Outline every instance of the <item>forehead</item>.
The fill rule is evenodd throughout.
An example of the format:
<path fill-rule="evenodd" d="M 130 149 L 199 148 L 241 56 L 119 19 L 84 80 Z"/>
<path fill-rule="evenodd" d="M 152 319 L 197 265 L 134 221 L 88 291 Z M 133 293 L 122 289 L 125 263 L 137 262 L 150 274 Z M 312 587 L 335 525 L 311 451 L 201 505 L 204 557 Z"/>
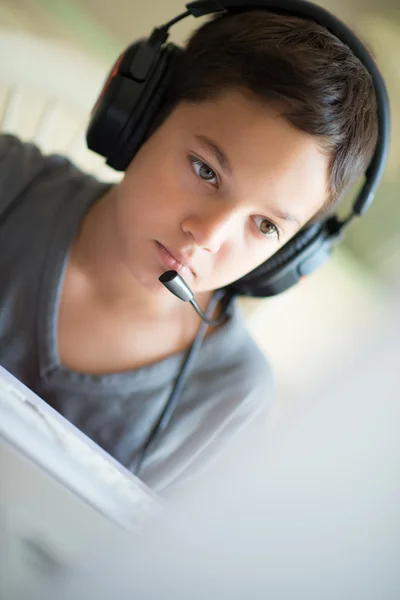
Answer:
<path fill-rule="evenodd" d="M 227 91 L 214 100 L 195 104 L 189 103 L 182 104 L 177 112 L 178 121 L 183 125 L 188 144 L 192 141 L 201 147 L 208 157 L 213 155 L 213 167 L 217 166 L 229 172 L 229 180 L 234 183 L 237 194 L 260 201 L 283 204 L 287 211 L 296 212 L 303 223 L 310 219 L 322 206 L 328 198 L 329 182 L 329 157 L 324 154 L 317 138 L 294 127 L 284 116 L 279 108 L 238 91 Z M 215 147 L 215 152 L 201 141 L 210 141 Z M 218 153 L 222 155 L 218 161 Z"/>

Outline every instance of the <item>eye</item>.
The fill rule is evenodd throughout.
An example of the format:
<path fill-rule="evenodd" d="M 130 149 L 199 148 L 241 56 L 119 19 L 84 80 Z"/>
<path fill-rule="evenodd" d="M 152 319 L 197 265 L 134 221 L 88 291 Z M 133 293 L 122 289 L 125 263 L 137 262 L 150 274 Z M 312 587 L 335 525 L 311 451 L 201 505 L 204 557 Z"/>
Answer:
<path fill-rule="evenodd" d="M 261 216 L 254 216 L 253 218 L 259 231 L 264 237 L 268 237 L 276 235 L 279 241 L 279 231 L 277 226 L 273 222 L 266 218 Z"/>
<path fill-rule="evenodd" d="M 215 172 L 209 165 L 200 159 L 194 156 L 190 156 L 190 161 L 192 165 L 194 171 L 199 178 L 217 187 L 219 183 L 217 174 Z"/>

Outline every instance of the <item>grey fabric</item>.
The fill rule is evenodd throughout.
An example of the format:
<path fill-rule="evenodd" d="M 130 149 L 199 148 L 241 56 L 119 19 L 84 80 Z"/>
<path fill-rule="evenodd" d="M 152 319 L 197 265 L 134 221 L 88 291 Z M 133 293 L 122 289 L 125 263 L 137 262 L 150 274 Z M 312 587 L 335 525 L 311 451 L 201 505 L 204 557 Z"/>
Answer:
<path fill-rule="evenodd" d="M 3 135 L 0 139 L 0 363 L 69 420 L 128 468 L 157 420 L 176 380 L 185 354 L 179 353 L 140 369 L 108 375 L 92 375 L 73 372 L 63 367 L 57 354 L 57 315 L 64 274 L 70 247 L 86 211 L 107 189 L 107 185 L 83 173 L 62 156 L 43 156 L 35 145 L 23 143 L 11 136 Z M 261 417 L 271 398 L 271 374 L 266 360 L 246 330 L 242 315 L 235 301 L 231 320 L 204 341 L 178 406 L 167 429 L 148 454 L 141 472 L 141 478 L 158 491 L 162 491 L 202 469 L 232 436 L 257 416 Z"/>

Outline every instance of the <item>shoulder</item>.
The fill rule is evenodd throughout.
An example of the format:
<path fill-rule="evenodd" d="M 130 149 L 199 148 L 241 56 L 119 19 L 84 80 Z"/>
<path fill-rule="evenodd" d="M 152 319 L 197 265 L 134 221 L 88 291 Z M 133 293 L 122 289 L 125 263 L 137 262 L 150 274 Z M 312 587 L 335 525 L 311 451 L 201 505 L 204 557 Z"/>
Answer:
<path fill-rule="evenodd" d="M 45 160 L 38 147 L 31 143 L 24 142 L 15 136 L 8 134 L 0 135 L 0 177 L 2 196 L 5 191 L 10 198 L 14 197 L 20 190 L 28 180 L 32 178 L 42 166 Z"/>
<path fill-rule="evenodd" d="M 202 376 L 207 378 L 213 386 L 237 398 L 238 403 L 242 402 L 251 404 L 250 398 L 255 398 L 254 402 L 262 403 L 270 399 L 273 389 L 273 379 L 271 366 L 267 358 L 250 334 L 240 308 L 236 300 L 232 304 L 231 318 L 225 327 L 216 333 L 215 339 L 211 335 L 204 347 Z"/>
<path fill-rule="evenodd" d="M 206 340 L 199 366 L 191 382 L 191 396 L 196 404 L 196 410 L 202 425 L 196 432 L 201 438 L 200 429 L 204 435 L 203 458 L 212 454 L 233 439 L 250 425 L 256 424 L 257 428 L 266 424 L 274 397 L 274 383 L 272 369 L 268 359 L 258 346 L 250 334 L 238 303 L 235 301 L 232 307 L 232 317 L 225 327 Z"/>
<path fill-rule="evenodd" d="M 169 425 L 145 466 L 141 477 L 154 488 L 163 493 L 202 472 L 206 469 L 235 442 L 243 438 L 242 432 L 250 430 L 264 433 L 274 393 L 272 371 L 268 361 L 248 332 L 244 318 L 236 301 L 232 307 L 232 316 L 228 322 L 205 340 L 193 371 Z"/>
<path fill-rule="evenodd" d="M 205 451 L 205 455 L 232 440 L 242 431 L 250 427 L 263 428 L 266 424 L 274 400 L 275 388 L 272 369 L 268 358 L 261 350 L 249 332 L 245 319 L 236 299 L 232 307 L 232 317 L 225 330 L 221 329 L 214 342 L 210 336 L 208 347 L 204 349 L 208 355 L 207 364 L 199 371 L 196 391 L 203 399 L 212 398 L 212 403 L 205 402 L 202 407 L 203 413 L 209 426 L 209 432 L 214 428 L 215 438 L 211 435 L 208 441 L 209 448 Z"/>
<path fill-rule="evenodd" d="M 44 156 L 38 147 L 32 143 L 24 142 L 15 136 L 8 134 L 4 134 L 0 136 L 0 214 L 4 213 L 13 203 L 22 194 L 33 185 L 38 178 L 48 169 L 50 164 L 54 165 L 60 162 L 61 157 L 48 157 Z"/>
<path fill-rule="evenodd" d="M 87 191 L 88 196 L 100 194 L 107 186 L 90 175 L 83 172 L 66 157 L 58 154 L 44 154 L 35 144 L 23 141 L 13 135 L 3 134 L 0 138 L 0 223 L 3 224 L 11 213 L 15 213 L 17 208 L 21 205 L 27 207 L 35 205 L 35 210 L 42 205 L 44 214 L 48 214 L 50 204 L 56 211 L 58 204 L 69 198 L 78 191 L 82 189 Z"/>

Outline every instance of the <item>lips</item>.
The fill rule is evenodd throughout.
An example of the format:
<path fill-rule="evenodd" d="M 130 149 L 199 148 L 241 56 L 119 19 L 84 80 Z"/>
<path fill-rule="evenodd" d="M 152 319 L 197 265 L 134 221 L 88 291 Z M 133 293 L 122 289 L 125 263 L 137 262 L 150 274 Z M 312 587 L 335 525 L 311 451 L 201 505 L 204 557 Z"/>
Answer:
<path fill-rule="evenodd" d="M 160 256 L 164 265 L 179 272 L 183 270 L 187 272 L 191 272 L 193 276 L 195 274 L 194 269 L 188 257 L 179 250 L 170 248 L 163 245 L 158 242 L 156 242 Z"/>

